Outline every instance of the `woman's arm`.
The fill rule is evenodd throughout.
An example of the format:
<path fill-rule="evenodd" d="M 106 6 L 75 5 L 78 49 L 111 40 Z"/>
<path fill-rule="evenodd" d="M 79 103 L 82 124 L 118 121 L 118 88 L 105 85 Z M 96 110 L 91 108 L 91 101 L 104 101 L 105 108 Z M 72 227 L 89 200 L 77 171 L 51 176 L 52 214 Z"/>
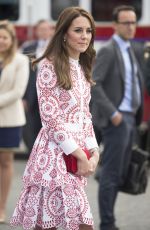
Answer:
<path fill-rule="evenodd" d="M 2 94 L 0 94 L 0 107 L 3 107 L 8 106 L 8 105 L 13 103 L 18 99 L 22 98 L 25 92 L 28 81 L 29 75 L 29 61 L 27 57 L 25 56 L 20 55 L 18 62 L 16 66 L 15 79 L 13 85 L 13 87 L 8 91 Z M 11 72 L 10 74 L 12 74 Z M 10 77 L 11 79 L 11 76 Z"/>

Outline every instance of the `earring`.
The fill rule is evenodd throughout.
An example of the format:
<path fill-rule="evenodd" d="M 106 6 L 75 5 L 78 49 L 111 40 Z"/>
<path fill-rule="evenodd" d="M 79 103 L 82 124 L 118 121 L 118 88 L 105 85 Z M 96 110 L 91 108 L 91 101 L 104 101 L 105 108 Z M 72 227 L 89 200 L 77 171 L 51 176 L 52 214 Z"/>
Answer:
<path fill-rule="evenodd" d="M 66 39 L 64 37 L 64 42 L 66 42 Z"/>

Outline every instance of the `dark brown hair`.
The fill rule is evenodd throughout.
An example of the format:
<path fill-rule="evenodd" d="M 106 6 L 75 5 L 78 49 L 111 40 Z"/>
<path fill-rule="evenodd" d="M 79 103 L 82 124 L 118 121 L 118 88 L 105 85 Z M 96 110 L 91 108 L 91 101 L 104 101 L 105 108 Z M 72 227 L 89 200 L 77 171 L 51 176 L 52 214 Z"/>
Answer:
<path fill-rule="evenodd" d="M 95 30 L 95 26 L 93 18 L 88 12 L 83 9 L 79 7 L 68 7 L 61 13 L 58 19 L 56 26 L 55 33 L 43 55 L 39 58 L 33 61 L 33 66 L 44 58 L 47 58 L 53 60 L 55 71 L 56 72 L 58 85 L 65 89 L 71 89 L 72 85 L 72 83 L 70 77 L 69 61 L 69 57 L 66 45 L 64 41 L 64 36 L 71 24 L 74 19 L 80 16 L 86 17 L 89 21 L 91 25 L 92 31 L 92 37 L 89 46 L 85 52 L 80 54 L 80 63 L 85 73 L 85 76 L 88 82 L 93 83 L 91 76 L 92 74 L 92 65 L 95 55 L 95 51 L 93 47 L 94 42 Z"/>

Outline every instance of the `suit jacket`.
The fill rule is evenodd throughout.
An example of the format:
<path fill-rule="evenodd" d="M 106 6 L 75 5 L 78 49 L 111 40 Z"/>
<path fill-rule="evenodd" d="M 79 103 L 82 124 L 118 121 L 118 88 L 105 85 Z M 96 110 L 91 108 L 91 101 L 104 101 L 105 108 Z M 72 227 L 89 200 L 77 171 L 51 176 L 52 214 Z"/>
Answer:
<path fill-rule="evenodd" d="M 28 58 L 24 55 L 19 53 L 17 53 L 9 64 L 6 65 L 1 73 L 0 80 L 0 127 L 12 127 L 21 126 L 25 124 L 25 116 L 24 109 L 22 101 L 22 98 L 26 89 L 29 73 L 29 62 Z"/>
<path fill-rule="evenodd" d="M 33 69 L 31 65 L 31 60 L 30 62 L 30 70 L 29 79 L 26 91 L 24 96 L 25 97 L 23 98 L 27 100 L 30 112 L 31 112 L 35 113 L 35 111 L 39 111 L 38 106 L 37 93 L 36 89 L 36 85 L 37 69 L 33 70 Z M 38 41 L 35 40 L 35 41 L 26 42 L 22 47 L 22 52 L 28 56 L 31 57 L 35 57 L 36 53 L 37 45 L 38 45 Z"/>
<path fill-rule="evenodd" d="M 92 88 L 91 96 L 92 94 L 92 104 L 91 102 L 92 108 L 93 122 L 95 126 L 99 128 L 106 127 L 109 123 L 111 115 L 116 111 L 117 111 L 120 104 L 123 98 L 125 89 L 125 80 L 124 82 L 125 74 L 125 69 L 122 55 L 119 47 L 117 43 L 112 38 L 100 49 L 97 56 L 94 70 L 93 75 L 95 81 L 97 85 Z M 143 88 L 143 79 L 142 72 L 139 65 L 139 62 L 137 61 L 138 72 L 138 76 L 141 92 L 141 97 L 143 102 L 143 94 L 142 96 Z M 136 117 L 136 121 L 138 125 L 142 118 L 142 110 L 143 105 L 141 105 L 137 112 Z"/>

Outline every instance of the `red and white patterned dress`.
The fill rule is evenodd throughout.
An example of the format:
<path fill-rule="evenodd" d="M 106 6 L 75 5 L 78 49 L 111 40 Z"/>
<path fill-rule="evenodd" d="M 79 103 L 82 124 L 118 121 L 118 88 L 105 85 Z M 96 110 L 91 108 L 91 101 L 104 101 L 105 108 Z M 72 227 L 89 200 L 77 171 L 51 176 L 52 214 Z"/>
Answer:
<path fill-rule="evenodd" d="M 12 218 L 11 219 L 11 225 L 14 226 L 22 225 L 24 229 L 30 229 L 37 225 L 45 229 L 45 228 L 60 227 L 66 230 L 78 230 L 80 224 L 93 225 L 93 219 L 87 198 L 83 188 L 86 184 L 86 178 L 81 176 L 74 175 L 66 171 L 66 166 L 63 157 L 63 153 L 70 154 L 79 147 L 90 149 L 98 146 L 95 137 L 91 121 L 91 115 L 89 111 L 90 91 L 90 85 L 86 80 L 81 67 L 76 60 L 70 59 L 70 72 L 73 85 L 72 89 L 67 91 L 59 87 L 58 86 L 53 64 L 49 61 L 45 59 L 38 74 L 37 83 L 37 88 L 40 112 L 42 123 L 42 128 L 36 140 L 24 173 L 23 180 L 24 186 Z"/>

